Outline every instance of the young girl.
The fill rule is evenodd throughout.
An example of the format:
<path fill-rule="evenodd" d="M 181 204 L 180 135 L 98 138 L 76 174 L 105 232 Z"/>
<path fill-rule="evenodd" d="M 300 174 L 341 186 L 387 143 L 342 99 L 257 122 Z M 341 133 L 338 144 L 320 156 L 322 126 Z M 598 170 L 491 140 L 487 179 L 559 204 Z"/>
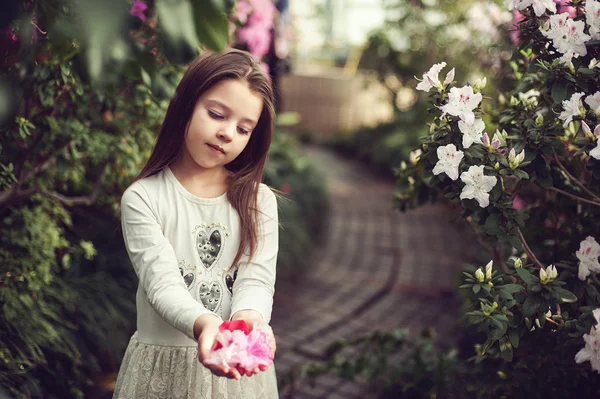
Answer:
<path fill-rule="evenodd" d="M 250 327 L 270 320 L 273 299 L 278 241 L 277 205 L 275 195 L 261 180 L 273 131 L 274 115 L 273 92 L 266 75 L 247 52 L 231 50 L 223 54 L 203 54 L 185 73 L 169 106 L 152 155 L 136 180 L 124 193 L 121 201 L 123 233 L 128 253 L 139 280 L 137 295 L 137 328 L 128 345 L 117 379 L 114 398 L 278 398 L 274 368 L 247 370 L 228 369 L 206 363 L 220 325 L 225 320 L 245 320 Z"/>

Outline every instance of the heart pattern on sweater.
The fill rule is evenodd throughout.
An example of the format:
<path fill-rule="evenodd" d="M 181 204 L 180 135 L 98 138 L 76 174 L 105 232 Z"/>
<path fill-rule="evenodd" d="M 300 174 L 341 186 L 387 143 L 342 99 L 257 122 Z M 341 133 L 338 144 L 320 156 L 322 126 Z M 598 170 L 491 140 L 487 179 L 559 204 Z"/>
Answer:
<path fill-rule="evenodd" d="M 228 289 L 231 294 L 233 293 L 233 287 L 234 283 L 237 278 L 237 274 L 238 272 L 237 268 L 236 268 L 233 273 L 233 275 L 227 274 L 225 278 L 225 281 L 227 289 Z"/>
<path fill-rule="evenodd" d="M 201 227 L 196 232 L 196 248 L 202 264 L 207 270 L 211 269 L 220 257 L 222 252 L 223 234 L 217 226 L 210 228 Z"/>
<path fill-rule="evenodd" d="M 180 273 L 181 274 L 188 289 L 189 289 L 195 279 L 195 273 L 190 271 L 185 271 L 184 273 L 184 269 L 180 267 L 179 269 Z"/>
<path fill-rule="evenodd" d="M 219 283 L 214 281 L 208 282 L 202 281 L 199 285 L 199 298 L 203 305 L 210 311 L 215 312 L 218 308 L 221 303 L 222 297 L 222 291 L 221 287 Z"/>

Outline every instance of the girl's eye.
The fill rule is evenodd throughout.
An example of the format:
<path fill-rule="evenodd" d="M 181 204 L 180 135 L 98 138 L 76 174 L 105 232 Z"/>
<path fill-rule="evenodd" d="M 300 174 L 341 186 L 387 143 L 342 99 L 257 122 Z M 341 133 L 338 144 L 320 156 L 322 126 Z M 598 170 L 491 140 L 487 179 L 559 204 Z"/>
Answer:
<path fill-rule="evenodd" d="M 209 116 L 213 118 L 214 119 L 221 120 L 225 118 L 221 115 L 209 110 L 208 112 Z"/>
<path fill-rule="evenodd" d="M 239 133 L 244 135 L 249 134 L 249 131 L 245 129 L 241 128 L 238 128 L 238 131 Z"/>

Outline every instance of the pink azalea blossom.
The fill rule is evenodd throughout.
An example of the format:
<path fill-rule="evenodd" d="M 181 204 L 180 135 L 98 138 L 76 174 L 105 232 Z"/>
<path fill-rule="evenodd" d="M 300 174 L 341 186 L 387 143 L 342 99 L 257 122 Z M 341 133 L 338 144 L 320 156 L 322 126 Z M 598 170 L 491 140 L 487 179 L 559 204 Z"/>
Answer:
<path fill-rule="evenodd" d="M 521 33 L 519 29 L 519 26 L 521 22 L 525 19 L 525 16 L 520 12 L 516 10 L 513 10 L 512 15 L 513 13 L 513 17 L 512 26 L 509 33 L 510 38 L 513 45 L 518 45 L 520 42 L 520 37 Z"/>
<path fill-rule="evenodd" d="M 236 18 L 240 21 L 240 23 L 244 24 L 248 21 L 248 17 L 253 10 L 252 6 L 248 1 L 244 0 L 239 0 L 236 4 L 234 11 L 234 14 Z"/>
<path fill-rule="evenodd" d="M 512 204 L 514 209 L 518 210 L 522 210 L 527 204 L 525 200 L 520 196 L 517 194 L 516 193 L 513 197 Z"/>
<path fill-rule="evenodd" d="M 262 25 L 265 29 L 270 30 L 273 25 L 274 14 L 275 10 L 275 6 L 271 0 L 251 0 L 254 11 L 250 16 L 248 20 L 248 25 Z"/>
<path fill-rule="evenodd" d="M 270 327 L 267 325 L 259 325 L 250 331 L 246 328 L 235 327 L 235 329 L 230 326 L 226 329 L 221 328 L 216 338 L 218 343 L 217 349 L 213 350 L 206 363 L 223 366 L 229 368 L 236 368 L 246 370 L 253 370 L 260 366 L 269 367 L 273 361 L 273 353 L 274 341 Z M 224 322 L 224 324 L 230 324 L 236 322 Z"/>
<path fill-rule="evenodd" d="M 257 58 L 262 58 L 269 50 L 271 38 L 270 32 L 260 25 L 255 25 L 249 24 L 239 30 L 238 35 L 239 39 L 247 45 L 249 52 Z"/>
<path fill-rule="evenodd" d="M 566 5 L 572 0 L 554 0 L 555 4 L 556 2 L 557 9 L 556 13 L 560 14 L 563 13 L 568 13 L 570 17 L 571 18 L 575 18 L 577 15 L 577 9 L 574 7 Z"/>
<path fill-rule="evenodd" d="M 134 0 L 134 1 L 129 11 L 130 15 L 138 17 L 141 21 L 146 21 L 147 18 L 144 12 L 148 7 L 142 0 Z"/>

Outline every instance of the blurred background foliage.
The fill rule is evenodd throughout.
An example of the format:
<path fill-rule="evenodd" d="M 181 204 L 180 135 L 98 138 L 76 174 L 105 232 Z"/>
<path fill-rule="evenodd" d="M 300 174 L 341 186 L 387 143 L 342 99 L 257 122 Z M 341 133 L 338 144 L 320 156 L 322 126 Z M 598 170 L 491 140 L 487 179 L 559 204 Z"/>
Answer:
<path fill-rule="evenodd" d="M 395 111 L 394 119 L 388 123 L 374 127 L 367 127 L 349 132 L 339 132 L 328 143 L 343 154 L 361 159 L 380 173 L 392 177 L 392 169 L 399 167 L 401 160 L 407 160 L 410 152 L 429 131 L 426 122 L 430 117 L 426 93 L 418 93 L 415 88 L 424 73 L 433 63 L 445 62 L 456 70 L 456 76 L 464 76 L 466 81 L 472 83 L 485 76 L 487 80 L 486 93 L 492 97 L 511 88 L 516 83 L 511 74 L 513 66 L 510 62 L 514 48 L 510 44 L 516 32 L 512 32 L 512 14 L 507 10 L 503 1 L 453 0 L 445 1 L 435 0 L 411 1 L 383 0 L 386 10 L 386 23 L 370 35 L 365 45 L 358 65 L 359 69 L 375 72 L 379 80 L 389 92 Z"/>
<path fill-rule="evenodd" d="M 0 80 L 0 200 L 0 305 L 0 396 L 58 398 L 83 397 L 102 373 L 116 371 L 130 335 L 135 328 L 135 291 L 137 282 L 124 249 L 118 218 L 120 195 L 141 169 L 151 150 L 171 96 L 186 64 L 206 49 L 219 51 L 230 45 L 245 47 L 234 32 L 243 25 L 233 14 L 234 2 L 222 0 L 182 0 L 132 1 L 49 0 L 43 1 L 4 1 L 0 32 L 1 65 Z M 327 208 L 325 188 L 319 175 L 283 133 L 276 133 L 264 182 L 288 194 L 281 202 L 281 218 L 284 229 L 281 236 L 280 271 L 301 271 L 308 246 L 315 244 L 323 214 Z"/>

